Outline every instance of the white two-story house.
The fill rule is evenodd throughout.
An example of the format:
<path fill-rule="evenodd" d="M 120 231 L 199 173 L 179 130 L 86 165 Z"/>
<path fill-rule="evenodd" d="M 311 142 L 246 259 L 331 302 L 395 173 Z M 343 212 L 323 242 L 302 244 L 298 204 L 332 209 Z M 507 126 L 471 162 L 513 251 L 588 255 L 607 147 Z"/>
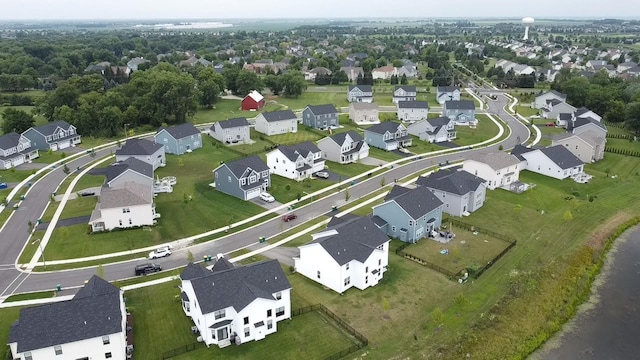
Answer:
<path fill-rule="evenodd" d="M 103 186 L 96 207 L 92 213 L 89 222 L 93 232 L 108 231 L 115 229 L 123 229 L 154 225 L 156 220 L 160 215 L 155 212 L 155 204 L 153 201 L 153 187 L 148 185 L 139 184 L 131 181 L 116 187 Z"/>
<path fill-rule="evenodd" d="M 342 164 L 356 162 L 369 156 L 369 146 L 357 132 L 351 130 L 344 133 L 339 133 L 322 139 L 318 141 L 317 146 L 321 151 L 324 159 Z"/>
<path fill-rule="evenodd" d="M 255 121 L 255 130 L 268 136 L 289 133 L 296 133 L 297 131 L 298 120 L 295 114 L 290 110 L 278 110 L 280 111 L 266 112 L 257 115 Z"/>
<path fill-rule="evenodd" d="M 251 143 L 250 134 L 250 123 L 243 117 L 241 118 L 234 118 L 214 123 L 209 130 L 209 135 L 217 140 L 226 144 L 242 144 Z"/>
<path fill-rule="evenodd" d="M 300 181 L 310 177 L 316 172 L 323 170 L 325 167 L 325 161 L 322 157 L 322 153 L 320 149 L 310 141 L 290 146 L 280 146 L 274 150 L 266 154 L 267 160 L 267 165 L 272 174 L 279 175 L 293 180 Z"/>
<path fill-rule="evenodd" d="M 310 243 L 299 247 L 300 255 L 294 258 L 295 268 L 297 272 L 339 293 L 343 293 L 351 287 L 355 287 L 361 290 L 377 285 L 382 278 L 387 269 L 388 264 L 389 238 L 379 230 L 370 217 L 362 217 L 345 221 L 329 227 L 324 231 L 314 234 Z"/>
<path fill-rule="evenodd" d="M 291 318 L 290 284 L 277 260 L 269 260 L 242 266 L 235 266 L 219 254 L 217 259 L 210 271 L 190 262 L 181 274 L 181 299 L 183 311 L 191 318 L 203 341 L 207 346 L 216 345 L 221 348 L 233 344 L 237 345 L 251 341 L 263 340 L 267 335 L 277 332 L 278 322 Z"/>
<path fill-rule="evenodd" d="M 468 172 L 485 180 L 488 189 L 493 190 L 500 187 L 508 187 L 519 180 L 519 175 L 522 166 L 519 159 L 515 156 L 501 151 L 490 153 L 472 153 L 463 163 L 463 170 Z"/>
<path fill-rule="evenodd" d="M 0 136 L 0 169 L 8 169 L 22 164 L 38 157 L 38 149 L 31 145 L 31 141 L 23 135 L 15 133 L 10 133 Z"/>

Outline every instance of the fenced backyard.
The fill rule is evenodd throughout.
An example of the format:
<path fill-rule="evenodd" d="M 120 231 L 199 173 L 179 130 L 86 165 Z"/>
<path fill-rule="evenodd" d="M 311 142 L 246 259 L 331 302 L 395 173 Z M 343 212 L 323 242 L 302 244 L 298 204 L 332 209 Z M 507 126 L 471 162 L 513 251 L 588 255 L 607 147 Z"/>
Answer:
<path fill-rule="evenodd" d="M 483 229 L 454 219 L 443 221 L 456 236 L 447 243 L 442 243 L 425 238 L 414 244 L 404 244 L 396 250 L 396 254 L 406 258 L 445 275 L 450 278 L 460 277 L 465 271 L 472 277 L 477 278 L 515 245 L 516 241 L 487 229 Z"/>

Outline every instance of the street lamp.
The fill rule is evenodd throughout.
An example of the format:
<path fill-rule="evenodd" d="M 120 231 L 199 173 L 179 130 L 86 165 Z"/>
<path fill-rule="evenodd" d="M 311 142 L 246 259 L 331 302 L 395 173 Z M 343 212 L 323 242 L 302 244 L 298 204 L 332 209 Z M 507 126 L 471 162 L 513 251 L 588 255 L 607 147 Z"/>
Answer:
<path fill-rule="evenodd" d="M 38 243 L 38 247 L 41 252 L 41 254 L 42 260 L 45 268 L 46 270 L 46 263 L 44 255 L 44 253 L 43 249 L 41 245 L 41 239 L 37 239 L 33 241 L 32 244 L 37 243 Z"/>

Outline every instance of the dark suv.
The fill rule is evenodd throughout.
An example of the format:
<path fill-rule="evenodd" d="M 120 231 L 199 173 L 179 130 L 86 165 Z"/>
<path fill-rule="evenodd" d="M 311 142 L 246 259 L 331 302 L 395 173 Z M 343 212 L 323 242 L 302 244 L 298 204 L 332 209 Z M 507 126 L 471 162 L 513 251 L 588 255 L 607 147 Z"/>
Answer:
<path fill-rule="evenodd" d="M 135 267 L 135 274 L 136 276 L 141 275 L 146 275 L 150 273 L 158 272 L 162 270 L 161 265 L 152 263 L 149 263 L 145 264 L 139 265 Z"/>

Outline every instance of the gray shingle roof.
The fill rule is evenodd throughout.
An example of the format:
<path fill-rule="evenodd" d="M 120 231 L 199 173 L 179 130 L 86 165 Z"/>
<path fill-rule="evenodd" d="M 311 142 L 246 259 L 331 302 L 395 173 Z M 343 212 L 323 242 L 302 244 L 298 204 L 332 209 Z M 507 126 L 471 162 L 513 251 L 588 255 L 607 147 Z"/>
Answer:
<path fill-rule="evenodd" d="M 323 105 L 307 105 L 307 108 L 315 115 L 331 114 L 338 113 L 338 112 L 334 105 L 332 104 L 325 104 Z"/>
<path fill-rule="evenodd" d="M 469 155 L 467 159 L 476 161 L 482 163 L 486 164 L 495 170 L 503 169 L 510 166 L 517 165 L 520 161 L 514 156 L 501 151 L 491 153 L 474 153 Z"/>
<path fill-rule="evenodd" d="M 374 133 L 380 134 L 384 134 L 387 132 L 394 134 L 398 129 L 398 127 L 404 127 L 403 125 L 392 121 L 385 121 L 378 124 L 376 124 L 366 129 L 365 131 L 370 131 Z"/>
<path fill-rule="evenodd" d="M 251 169 L 257 172 L 269 171 L 268 167 L 260 157 L 256 155 L 226 163 L 226 165 L 230 170 L 237 178 L 241 178 L 247 169 Z"/>
<path fill-rule="evenodd" d="M 191 280 L 193 279 L 202 277 L 210 273 L 208 270 L 201 266 L 190 262 L 185 268 L 180 275 L 181 280 Z"/>
<path fill-rule="evenodd" d="M 115 189 L 104 186 L 102 188 L 98 204 L 100 209 L 115 208 L 129 206 L 152 204 L 153 199 L 153 191 L 152 187 L 132 182 L 126 182 L 122 188 Z"/>
<path fill-rule="evenodd" d="M 238 313 L 256 299 L 261 298 L 275 300 L 272 294 L 292 288 L 277 260 L 268 260 L 243 266 L 234 267 L 230 269 L 213 272 L 208 272 L 203 277 L 190 279 L 203 315 L 229 307 L 233 307 Z"/>
<path fill-rule="evenodd" d="M 364 139 L 358 133 L 352 130 L 342 133 L 338 133 L 331 136 L 330 137 L 333 141 L 339 145 L 340 145 L 344 144 L 347 134 L 355 142 L 361 141 Z"/>
<path fill-rule="evenodd" d="M 526 147 L 520 144 L 518 144 L 511 150 L 511 154 L 515 156 L 520 160 L 522 161 L 526 160 L 522 156 L 522 154 L 535 150 L 536 149 Z"/>
<path fill-rule="evenodd" d="M 473 101 L 469 100 L 460 100 L 458 101 L 454 100 L 450 100 L 445 102 L 444 107 L 447 109 L 471 110 L 475 109 L 475 104 Z"/>
<path fill-rule="evenodd" d="M 266 112 L 262 113 L 262 115 L 268 123 L 269 122 L 274 122 L 286 120 L 297 119 L 294 113 L 290 110 L 278 110 L 280 111 Z"/>
<path fill-rule="evenodd" d="M 432 174 L 427 177 L 418 177 L 416 183 L 419 185 L 458 195 L 464 195 L 477 190 L 479 186 L 485 182 L 484 180 L 464 170 L 448 169 L 444 169 Z"/>
<path fill-rule="evenodd" d="M 561 145 L 557 145 L 549 147 L 540 149 L 538 149 L 562 169 L 569 169 L 574 167 L 579 166 L 584 164 L 579 158 L 572 153 L 565 147 Z"/>
<path fill-rule="evenodd" d="M 570 121 L 572 118 L 572 114 L 570 113 L 559 113 L 558 118 L 560 120 L 566 121 Z"/>
<path fill-rule="evenodd" d="M 563 93 L 561 93 L 555 90 L 551 90 L 544 94 L 550 93 L 565 100 L 566 100 L 567 95 Z"/>
<path fill-rule="evenodd" d="M 189 136 L 197 134 L 201 132 L 192 124 L 188 123 L 178 125 L 174 126 L 164 129 L 175 139 L 181 139 Z"/>
<path fill-rule="evenodd" d="M 567 131 L 571 131 L 574 129 L 591 123 L 604 130 L 607 131 L 606 125 L 590 117 L 579 117 L 574 121 L 570 121 L 567 126 Z"/>
<path fill-rule="evenodd" d="M 94 274 L 81 290 L 71 300 L 20 309 L 20 318 L 11 326 L 8 342 L 12 343 L 17 342 L 17 352 L 20 353 L 118 333 L 124 331 L 122 327 L 121 297 L 119 289 Z"/>
<path fill-rule="evenodd" d="M 399 101 L 398 103 L 398 107 L 401 108 L 422 109 L 428 109 L 428 102 L 426 101 Z"/>
<path fill-rule="evenodd" d="M 432 126 L 435 127 L 444 126 L 448 125 L 451 120 L 447 117 L 439 117 L 435 118 L 429 118 L 425 120 Z"/>
<path fill-rule="evenodd" d="M 116 155 L 151 155 L 153 154 L 165 145 L 157 144 L 155 142 L 144 139 L 129 139 L 121 148 L 116 151 Z"/>
<path fill-rule="evenodd" d="M 112 165 L 106 168 L 106 180 L 108 183 L 128 170 L 131 170 L 153 179 L 153 166 L 150 164 L 133 157 L 130 157 L 123 161 Z"/>
<path fill-rule="evenodd" d="M 417 90 L 416 86 L 408 86 L 404 85 L 402 86 L 395 86 L 395 90 L 402 89 L 406 92 L 412 92 L 416 93 L 417 91 Z"/>
<path fill-rule="evenodd" d="M 219 126 L 223 129 L 239 127 L 245 126 L 249 126 L 250 125 L 247 120 L 246 118 L 242 117 L 238 118 L 232 118 L 227 120 L 221 121 L 218 122 Z M 212 125 L 211 129 L 215 129 L 215 125 L 216 124 Z"/>
<path fill-rule="evenodd" d="M 55 132 L 55 130 L 59 127 L 65 130 L 69 129 L 71 125 L 65 121 L 63 120 L 57 120 L 59 121 L 54 121 L 46 124 L 35 127 L 34 126 L 34 130 L 35 130 L 46 136 L 51 135 Z"/>
<path fill-rule="evenodd" d="M 373 89 L 371 85 L 351 85 L 348 87 L 348 91 L 350 92 L 356 88 L 366 93 L 372 93 L 373 91 Z"/>
<path fill-rule="evenodd" d="M 279 146 L 278 148 L 289 160 L 294 161 L 300 156 L 306 158 L 310 152 L 315 153 L 319 152 L 320 150 L 316 145 L 311 142 L 305 142 L 289 146 Z"/>
<path fill-rule="evenodd" d="M 353 109 L 357 111 L 360 110 L 378 110 L 379 108 L 378 104 L 374 103 L 359 102 L 355 102 L 350 104 L 350 106 L 354 108 Z"/>
<path fill-rule="evenodd" d="M 19 143 L 20 137 L 21 135 L 14 132 L 3 135 L 3 136 L 0 137 L 0 149 L 6 150 L 14 147 L 18 145 Z"/>
<path fill-rule="evenodd" d="M 438 86 L 437 88 L 437 92 L 445 92 L 447 93 L 452 92 L 456 90 L 460 91 L 460 88 L 456 86 Z"/>
<path fill-rule="evenodd" d="M 415 220 L 427 214 L 443 204 L 441 200 L 439 199 L 425 187 L 419 187 L 412 189 L 396 185 L 395 185 L 385 198 L 385 201 L 394 201 Z"/>
<path fill-rule="evenodd" d="M 370 217 L 360 217 L 345 221 L 327 230 L 335 230 L 335 234 L 317 238 L 311 242 L 320 244 L 325 250 L 340 266 L 354 260 L 364 263 L 377 247 L 389 241 L 389 238 L 379 230 Z"/>

